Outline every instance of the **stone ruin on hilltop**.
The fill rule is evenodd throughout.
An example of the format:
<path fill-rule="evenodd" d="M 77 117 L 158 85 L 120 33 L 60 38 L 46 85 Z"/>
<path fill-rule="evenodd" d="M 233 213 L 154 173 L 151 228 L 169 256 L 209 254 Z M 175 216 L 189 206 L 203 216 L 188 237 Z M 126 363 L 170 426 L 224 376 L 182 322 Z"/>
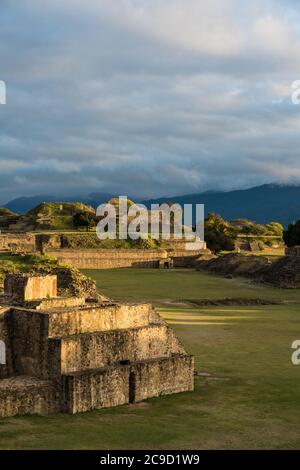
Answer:
<path fill-rule="evenodd" d="M 5 292 L 0 309 L 0 417 L 29 414 L 74 413 L 137 402 L 151 397 L 193 390 L 194 365 L 192 356 L 188 355 L 172 330 L 149 304 L 122 304 L 111 302 L 93 302 L 77 297 L 57 297 L 57 277 L 50 275 L 41 276 L 10 274 L 5 279 Z"/>

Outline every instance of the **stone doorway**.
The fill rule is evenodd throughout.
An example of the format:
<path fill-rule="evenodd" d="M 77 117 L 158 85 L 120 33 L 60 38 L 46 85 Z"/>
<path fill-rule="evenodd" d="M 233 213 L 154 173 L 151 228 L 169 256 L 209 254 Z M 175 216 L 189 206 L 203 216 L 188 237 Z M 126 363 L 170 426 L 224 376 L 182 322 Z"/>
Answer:
<path fill-rule="evenodd" d="M 174 265 L 174 262 L 172 258 L 165 258 L 159 261 L 159 268 L 164 269 L 173 269 Z"/>
<path fill-rule="evenodd" d="M 134 372 L 131 372 L 129 375 L 129 403 L 134 403 L 136 399 L 136 376 Z"/>

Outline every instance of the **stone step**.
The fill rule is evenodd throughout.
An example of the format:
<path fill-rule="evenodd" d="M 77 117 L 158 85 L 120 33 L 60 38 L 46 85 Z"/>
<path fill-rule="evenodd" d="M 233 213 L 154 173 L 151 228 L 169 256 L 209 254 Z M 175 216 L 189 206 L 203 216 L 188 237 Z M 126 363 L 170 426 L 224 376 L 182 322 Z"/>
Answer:
<path fill-rule="evenodd" d="M 38 300 L 26 303 L 26 307 L 30 309 L 35 309 L 41 311 L 45 311 L 53 309 L 63 309 L 86 306 L 86 299 L 82 297 L 72 297 L 60 297 Z"/>
<path fill-rule="evenodd" d="M 54 386 L 51 382 L 27 376 L 18 376 L 0 380 L 0 418 L 18 415 L 39 414 L 47 414 L 61 411 L 60 410 L 59 396 Z"/>
<path fill-rule="evenodd" d="M 35 340 L 36 342 L 43 334 L 50 338 L 57 338 L 72 335 L 102 331 L 131 328 L 135 328 L 149 325 L 152 309 L 151 304 L 125 304 L 121 305 L 117 304 L 101 305 L 101 306 L 89 305 L 81 307 L 65 308 L 59 308 L 51 310 L 38 310 L 19 308 L 14 308 L 14 328 L 16 332 L 20 331 L 20 335 L 24 333 L 24 330 L 31 332 L 36 335 Z"/>
<path fill-rule="evenodd" d="M 130 329 L 76 335 L 58 339 L 49 340 L 51 347 L 51 357 L 56 359 L 52 364 L 50 370 L 55 370 L 60 361 L 60 373 L 64 374 L 72 372 L 81 371 L 105 367 L 112 365 L 166 357 L 181 350 L 173 331 L 167 325 L 163 324 Z"/>
<path fill-rule="evenodd" d="M 92 306 L 83 307 L 80 309 L 75 309 L 71 312 L 53 312 L 49 317 L 49 338 L 62 337 L 71 335 L 121 329 L 135 328 L 148 326 L 152 308 L 150 304 L 127 304 L 120 305 L 116 304 L 114 305 Z"/>
<path fill-rule="evenodd" d="M 120 405 L 141 401 L 152 397 L 188 391 L 192 391 L 194 387 L 194 366 L 193 357 L 185 354 L 177 354 L 167 358 L 158 358 L 132 364 L 114 366 L 102 369 L 66 374 L 62 378 L 63 411 L 70 414 Z"/>

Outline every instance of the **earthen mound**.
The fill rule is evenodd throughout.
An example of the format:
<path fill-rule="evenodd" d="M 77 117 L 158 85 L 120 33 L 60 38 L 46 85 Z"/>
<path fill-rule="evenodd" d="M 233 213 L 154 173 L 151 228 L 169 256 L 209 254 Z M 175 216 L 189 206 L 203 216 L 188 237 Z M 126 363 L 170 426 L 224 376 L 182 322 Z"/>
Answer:
<path fill-rule="evenodd" d="M 282 288 L 300 288 L 300 256 L 287 256 L 274 260 L 261 256 L 250 255 L 234 254 L 225 255 L 209 261 L 199 261 L 196 270 L 203 270 L 226 275 L 239 275 L 249 277 L 259 281 L 273 285 Z"/>
<path fill-rule="evenodd" d="M 202 270 L 202 269 L 213 272 L 224 274 L 235 274 L 240 275 L 253 276 L 263 271 L 270 266 L 270 262 L 267 258 L 259 256 L 251 255 L 245 255 L 234 253 L 230 254 L 206 261 L 199 261 L 197 265 L 197 270 Z"/>
<path fill-rule="evenodd" d="M 283 288 L 300 288 L 300 256 L 285 256 L 272 263 L 266 271 L 262 273 L 260 279 L 264 282 Z"/>

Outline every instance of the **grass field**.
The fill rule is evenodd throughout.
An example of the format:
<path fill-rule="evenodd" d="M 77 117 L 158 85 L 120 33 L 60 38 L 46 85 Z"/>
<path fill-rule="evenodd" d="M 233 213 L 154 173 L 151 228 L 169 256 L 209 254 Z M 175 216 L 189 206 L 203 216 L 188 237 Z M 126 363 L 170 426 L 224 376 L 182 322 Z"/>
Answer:
<path fill-rule="evenodd" d="M 289 291 L 256 286 L 243 279 L 229 279 L 187 270 L 125 270 L 85 271 L 97 281 L 100 292 L 119 300 L 136 301 L 152 301 L 163 315 L 172 325 L 190 353 L 194 354 L 198 375 L 195 382 L 195 392 L 148 400 L 143 403 L 71 416 L 56 415 L 47 417 L 30 416 L 0 420 L 0 448 L 29 449 L 176 449 L 243 449 L 296 449 L 300 448 L 300 368 L 291 364 L 291 344 L 296 339 L 300 339 L 300 291 Z M 241 307 L 237 306 L 198 307 L 188 304 L 187 300 L 208 299 L 220 299 L 225 297 L 273 299 L 284 303 L 280 305 L 254 306 Z"/>

